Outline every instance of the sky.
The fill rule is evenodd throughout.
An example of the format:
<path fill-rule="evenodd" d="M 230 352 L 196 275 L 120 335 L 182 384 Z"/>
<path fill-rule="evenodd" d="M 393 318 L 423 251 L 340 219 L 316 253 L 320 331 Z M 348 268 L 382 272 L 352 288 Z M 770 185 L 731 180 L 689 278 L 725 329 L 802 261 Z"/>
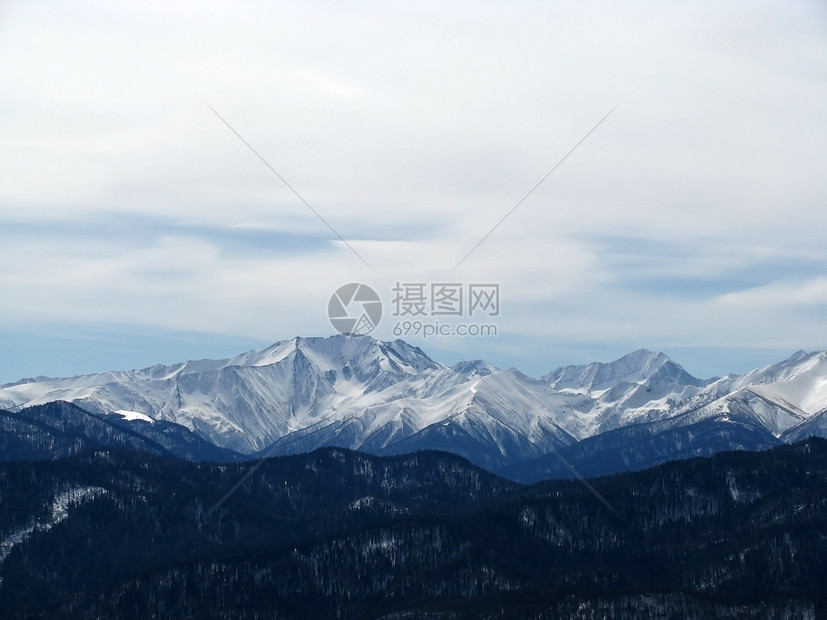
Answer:
<path fill-rule="evenodd" d="M 328 318 L 329 297 L 344 283 L 365 283 L 379 294 L 384 315 L 370 335 L 386 340 L 402 337 L 445 364 L 478 357 L 537 377 L 562 364 L 612 360 L 639 347 L 662 351 L 699 377 L 745 372 L 791 355 L 794 351 L 827 349 L 827 6 L 817 1 L 737 2 L 293 2 L 2 2 L 0 14 L 0 383 L 36 375 L 62 376 L 235 354 L 293 337 L 336 334 Z M 499 309 L 468 315 L 470 286 L 499 285 Z M 435 294 L 447 283 L 464 296 L 461 315 L 436 315 Z M 394 299 L 412 302 L 414 290 L 427 292 L 425 314 L 405 315 Z M 495 326 L 496 335 L 456 336 L 456 326 Z M 449 328 L 444 336 L 413 334 L 413 322 Z"/>

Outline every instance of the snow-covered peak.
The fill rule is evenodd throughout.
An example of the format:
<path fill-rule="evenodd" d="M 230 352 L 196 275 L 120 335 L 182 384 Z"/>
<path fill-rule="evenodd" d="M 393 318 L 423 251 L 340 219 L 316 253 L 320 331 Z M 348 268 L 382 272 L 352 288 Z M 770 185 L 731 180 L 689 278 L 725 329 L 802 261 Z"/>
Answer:
<path fill-rule="evenodd" d="M 495 372 L 497 372 L 501 369 L 486 361 L 481 359 L 459 362 L 450 367 L 455 371 L 466 376 L 487 376 Z"/>
<path fill-rule="evenodd" d="M 752 371 L 739 378 L 744 385 L 751 385 L 777 382 L 786 380 L 792 377 L 817 368 L 824 360 L 827 352 L 807 352 L 800 350 L 783 360 Z"/>
<path fill-rule="evenodd" d="M 295 350 L 295 343 L 297 339 L 276 342 L 270 346 L 263 349 L 249 351 L 225 361 L 227 366 L 253 367 L 268 366 L 279 362 L 286 358 L 291 352 Z"/>
<path fill-rule="evenodd" d="M 277 364 L 299 353 L 316 364 L 321 370 L 340 370 L 346 366 L 352 367 L 376 361 L 376 367 L 385 370 L 398 370 L 405 368 L 418 372 L 427 369 L 434 369 L 440 366 L 428 357 L 421 349 L 412 346 L 401 340 L 386 342 L 367 336 L 334 335 L 329 337 L 298 337 L 278 342 L 264 349 L 251 351 L 225 361 L 227 366 L 259 367 Z"/>
<path fill-rule="evenodd" d="M 596 362 L 586 365 L 572 365 L 558 368 L 545 376 L 542 379 L 558 390 L 565 390 L 595 392 L 611 389 L 622 383 L 632 383 L 641 384 L 654 378 L 666 382 L 689 384 L 699 384 L 697 380 L 679 366 L 673 362 L 663 353 L 640 349 L 609 363 Z"/>
<path fill-rule="evenodd" d="M 827 352 L 811 352 L 798 351 L 785 360 L 750 372 L 734 380 L 730 389 L 734 390 L 749 388 L 754 392 L 769 397 L 779 397 L 808 413 L 817 413 L 827 408 Z"/>

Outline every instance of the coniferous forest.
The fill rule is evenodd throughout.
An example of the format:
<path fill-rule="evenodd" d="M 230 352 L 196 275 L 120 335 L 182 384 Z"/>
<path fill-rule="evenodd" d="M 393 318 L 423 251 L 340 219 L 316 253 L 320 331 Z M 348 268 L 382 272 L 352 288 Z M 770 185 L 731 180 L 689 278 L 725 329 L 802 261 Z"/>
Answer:
<path fill-rule="evenodd" d="M 728 452 L 709 458 L 668 463 L 645 471 L 590 480 L 595 493 L 579 481 L 549 481 L 526 487 L 494 476 L 456 456 L 434 451 L 382 458 L 335 448 L 264 461 L 231 496 L 224 497 L 256 463 L 193 463 L 156 454 L 113 448 L 90 450 L 53 461 L 14 461 L 0 464 L 0 608 L 8 618 L 603 618 L 678 618 L 695 617 L 778 618 L 824 617 L 827 605 L 827 440 L 812 439 L 762 452 Z"/>

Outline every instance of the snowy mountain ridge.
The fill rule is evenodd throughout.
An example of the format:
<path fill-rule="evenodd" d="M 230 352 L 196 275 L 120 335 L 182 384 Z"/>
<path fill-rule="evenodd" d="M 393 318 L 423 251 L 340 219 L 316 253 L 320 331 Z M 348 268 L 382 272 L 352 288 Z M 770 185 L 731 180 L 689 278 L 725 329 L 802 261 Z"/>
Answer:
<path fill-rule="evenodd" d="M 797 353 L 785 360 L 746 374 L 705 381 L 693 377 L 666 355 L 641 349 L 612 362 L 559 368 L 536 380 L 514 369 L 501 370 L 483 360 L 463 361 L 451 367 L 435 362 L 420 349 L 400 340 L 385 342 L 368 337 L 333 336 L 326 338 L 294 338 L 223 360 L 201 360 L 58 379 L 39 378 L 0 387 L 0 408 L 12 411 L 62 399 L 96 414 L 110 414 L 140 423 L 158 419 L 182 425 L 217 446 L 251 454 L 267 450 L 280 453 L 305 451 L 330 444 L 384 455 L 431 447 L 456 452 L 484 466 L 494 467 L 534 458 L 610 431 L 638 427 L 659 433 L 698 424 L 727 425 L 734 419 L 755 428 L 773 441 L 800 435 L 806 429 L 824 435 L 827 404 L 827 352 Z"/>

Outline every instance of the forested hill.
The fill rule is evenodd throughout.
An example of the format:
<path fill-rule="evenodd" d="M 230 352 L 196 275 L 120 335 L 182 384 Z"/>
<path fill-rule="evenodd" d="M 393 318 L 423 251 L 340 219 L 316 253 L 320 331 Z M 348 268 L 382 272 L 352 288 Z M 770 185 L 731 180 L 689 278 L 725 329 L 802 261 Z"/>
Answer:
<path fill-rule="evenodd" d="M 597 617 L 631 618 L 692 617 L 787 618 L 822 617 L 827 599 L 827 440 L 812 439 L 760 453 L 723 453 L 711 458 L 669 463 L 649 470 L 590 481 L 611 509 L 578 481 L 558 481 L 523 487 L 494 476 L 453 455 L 429 451 L 394 457 L 378 457 L 332 448 L 267 461 L 214 512 L 209 511 L 254 464 L 197 464 L 157 455 L 106 449 L 48 462 L 0 463 L 0 608 L 8 618 L 430 618 Z"/>

